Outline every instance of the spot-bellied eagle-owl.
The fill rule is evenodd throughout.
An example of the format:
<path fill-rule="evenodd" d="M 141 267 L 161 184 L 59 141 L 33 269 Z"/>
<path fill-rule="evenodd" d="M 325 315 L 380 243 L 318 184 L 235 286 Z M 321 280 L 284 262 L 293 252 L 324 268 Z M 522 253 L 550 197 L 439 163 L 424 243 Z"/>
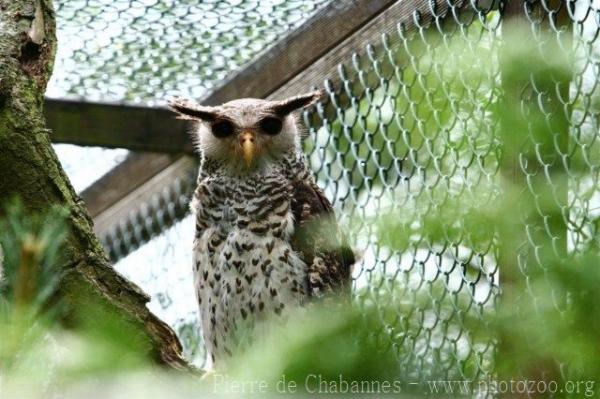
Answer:
<path fill-rule="evenodd" d="M 246 337 L 256 330 L 256 323 L 273 315 L 285 314 L 288 310 L 300 307 L 312 298 L 349 289 L 353 252 L 346 246 L 335 221 L 331 204 L 312 178 L 300 146 L 300 130 L 294 112 L 314 103 L 320 96 L 319 91 L 279 101 L 241 99 L 213 107 L 200 105 L 188 100 L 177 98 L 168 104 L 183 118 L 197 121 L 196 138 L 201 160 L 198 182 L 192 201 L 192 210 L 195 214 L 196 230 L 193 248 L 195 287 L 199 303 L 203 335 L 209 357 L 216 367 L 239 348 L 240 340 L 237 332 L 243 324 Z"/>

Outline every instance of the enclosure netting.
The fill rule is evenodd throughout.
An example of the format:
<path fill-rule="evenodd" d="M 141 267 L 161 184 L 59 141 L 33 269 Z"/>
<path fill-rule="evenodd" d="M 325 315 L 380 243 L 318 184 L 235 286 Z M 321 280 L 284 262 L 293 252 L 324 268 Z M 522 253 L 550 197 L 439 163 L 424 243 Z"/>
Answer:
<path fill-rule="evenodd" d="M 427 13 L 417 12 L 363 45 L 331 75 L 321 77 L 326 98 L 302 117 L 309 131 L 303 145 L 318 182 L 333 203 L 360 259 L 353 272 L 355 299 L 360 306 L 375 306 L 385 327 L 374 333 L 382 346 L 397 353 L 404 375 L 420 379 L 433 375 L 464 380 L 484 379 L 493 373 L 495 341 L 488 324 L 499 295 L 501 261 L 498 231 L 474 216 L 490 210 L 502 189 L 501 180 L 511 180 L 519 189 L 520 199 L 539 209 L 539 220 L 523 219 L 523 240 L 513 255 L 525 282 L 533 269 L 546 267 L 537 255 L 543 246 L 551 245 L 559 257 L 597 243 L 598 216 L 600 208 L 598 122 L 599 10 L 591 1 L 519 1 L 512 14 L 502 12 L 502 1 L 443 1 L 431 2 Z M 191 281 L 191 243 L 194 223 L 186 211 L 196 175 L 190 172 L 102 238 L 118 268 L 153 295 L 152 308 L 177 330 L 189 355 L 201 365 L 204 354 L 196 318 Z M 101 59 L 121 80 L 107 90 L 127 91 L 127 96 L 158 97 L 180 93 L 181 83 L 201 91 L 188 93 L 197 97 L 227 75 L 230 56 L 234 66 L 250 58 L 248 41 L 234 41 L 219 23 L 202 32 L 222 45 L 223 64 L 209 67 L 199 63 L 208 53 L 189 54 L 181 49 L 206 48 L 206 42 L 182 30 L 177 14 L 161 21 L 161 12 L 142 7 L 131 19 L 146 22 L 125 29 L 141 29 L 147 36 L 144 50 L 128 61 Z M 547 123 L 544 138 L 529 128 L 513 132 L 521 151 L 507 161 L 499 123 L 493 113 L 505 94 L 501 48 L 506 45 L 504 28 L 509 17 L 526 25 L 526 41 L 535 41 L 543 54 L 551 40 L 560 51 L 545 55 L 549 58 L 575 54 L 575 69 L 567 81 L 540 82 L 533 72 L 517 90 L 519 110 L 525 115 L 542 115 Z M 549 216 L 537 202 L 543 197 L 534 183 L 541 179 L 550 189 L 557 212 Z M 301 15 L 306 2 L 280 2 L 284 15 Z M 231 29 L 246 29 L 245 13 L 229 12 Z M 136 85 L 129 85 L 130 63 L 147 75 Z M 188 18 L 200 18 L 195 6 L 177 7 Z M 140 2 L 128 0 L 113 13 L 127 13 Z M 76 84 L 69 91 L 87 96 L 99 93 L 94 87 L 79 92 Z M 58 9 L 69 16 L 77 2 L 68 1 Z M 85 11 L 86 29 L 94 30 L 94 15 Z M 435 219 L 450 212 L 452 223 L 440 223 Z M 169 8 L 168 1 L 155 0 L 152 6 Z M 278 35 L 271 24 L 266 24 L 263 32 Z M 163 60 L 171 60 L 174 66 L 162 69 Z M 130 253 L 155 235 L 161 234 L 136 251 Z M 232 9 L 254 2 L 238 2 Z"/>
<path fill-rule="evenodd" d="M 59 43 L 56 68 L 61 74 L 53 79 L 48 94 L 104 101 L 159 102 L 176 95 L 186 95 L 196 98 L 201 97 L 265 48 L 297 26 L 329 0 L 265 0 L 259 1 L 237 0 L 186 1 L 176 0 L 56 0 Z"/>

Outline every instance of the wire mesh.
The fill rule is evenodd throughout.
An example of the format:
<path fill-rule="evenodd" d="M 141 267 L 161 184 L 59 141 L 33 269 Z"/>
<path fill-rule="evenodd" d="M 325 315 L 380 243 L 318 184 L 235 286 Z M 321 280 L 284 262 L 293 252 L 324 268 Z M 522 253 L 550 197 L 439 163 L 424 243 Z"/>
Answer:
<path fill-rule="evenodd" d="M 187 95 L 198 99 L 233 72 L 329 1 L 325 0 L 217 0 L 204 1 L 155 0 L 56 0 L 58 48 L 55 70 L 60 71 L 50 83 L 47 94 L 51 96 L 83 97 L 87 100 L 143 102 L 148 104 L 161 102 L 176 95 Z"/>
<path fill-rule="evenodd" d="M 498 291 L 498 266 L 493 229 L 475 231 L 467 226 L 470 214 L 488 205 L 497 191 L 495 178 L 499 165 L 498 155 L 499 143 L 489 110 L 497 100 L 498 64 L 480 61 L 494 56 L 498 44 L 499 14 L 456 7 L 449 10 L 455 17 L 443 22 L 440 15 L 433 15 L 433 24 L 415 15 L 416 29 L 407 30 L 401 22 L 395 35 L 384 35 L 381 42 L 371 43 L 338 68 L 337 84 L 324 83 L 329 98 L 311 115 L 304 115 L 315 141 L 307 143 L 309 159 L 328 196 L 342 205 L 340 213 L 352 227 L 355 248 L 363 257 L 354 274 L 356 295 L 360 304 L 377 304 L 385 328 L 378 332 L 381 344 L 397 352 L 402 375 L 420 380 L 442 375 L 449 379 L 473 381 L 486 378 L 492 370 L 495 337 L 481 333 L 486 330 L 487 313 L 492 311 Z M 452 224 L 440 226 L 435 236 L 424 234 L 431 222 L 430 215 L 439 215 L 443 208 L 454 208 Z M 461 65 L 454 82 L 445 84 L 447 65 Z M 468 45 L 453 47 L 450 43 L 457 40 Z M 402 305 L 390 310 L 389 303 Z"/>
<path fill-rule="evenodd" d="M 556 213 L 546 214 L 541 205 L 537 220 L 523 219 L 524 240 L 516 255 L 521 276 L 526 282 L 532 267 L 545 268 L 543 261 L 535 256 L 548 241 L 559 257 L 598 244 L 598 223 L 600 211 L 597 84 L 600 47 L 597 43 L 600 10 L 590 1 L 524 0 L 503 14 L 501 1 L 444 1 L 441 8 L 431 7 L 429 19 L 416 12 L 410 17 L 415 29 L 406 29 L 407 21 L 398 21 L 397 30 L 361 47 L 330 76 L 323 76 L 326 98 L 302 117 L 310 132 L 303 146 L 318 182 L 335 205 L 342 224 L 350 230 L 353 248 L 362 256 L 353 273 L 356 302 L 364 306 L 374 304 L 385 327 L 375 333 L 381 345 L 397 353 L 404 375 L 420 379 L 443 374 L 447 379 L 480 380 L 493 375 L 495 338 L 489 331 L 489 314 L 494 311 L 499 292 L 499 269 L 498 234 L 493 226 L 480 226 L 472 216 L 493 205 L 501 189 L 500 180 L 510 178 L 519 188 L 523 201 L 538 205 L 541 195 L 533 181 L 541 178 L 552 190 Z M 557 57 L 575 53 L 575 70 L 568 81 L 541 82 L 533 73 L 518 90 L 518 104 L 523 114 L 541 113 L 549 126 L 543 140 L 527 128 L 514 134 L 522 138 L 514 165 L 503 160 L 503 143 L 493 111 L 507 91 L 502 82 L 501 51 L 505 21 L 509 17 L 523 22 L 543 54 L 549 39 L 565 52 Z M 115 262 L 170 225 L 179 234 L 171 241 L 172 255 L 162 263 L 185 263 L 190 247 L 193 235 L 183 227 L 189 220 L 181 221 L 194 185 L 193 172 L 157 196 L 155 200 L 102 238 Z M 403 239 L 395 240 L 385 235 L 386 227 L 401 229 Z M 431 218 L 450 211 L 452 223 L 443 225 Z M 436 225 L 435 234 L 424 235 L 423 226 Z M 201 364 L 203 352 L 194 347 L 197 359 Z M 566 119 L 566 131 L 560 131 L 560 118 Z M 142 261 L 137 252 L 125 259 Z M 167 304 L 163 312 L 178 312 Z M 391 211 L 396 219 L 389 223 Z"/>

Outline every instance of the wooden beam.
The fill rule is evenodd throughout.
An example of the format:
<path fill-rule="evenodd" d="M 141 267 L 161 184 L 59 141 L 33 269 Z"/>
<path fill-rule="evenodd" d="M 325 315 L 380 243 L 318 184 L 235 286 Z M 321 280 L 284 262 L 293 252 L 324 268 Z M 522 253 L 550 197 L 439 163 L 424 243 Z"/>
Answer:
<path fill-rule="evenodd" d="M 54 143 L 66 143 L 84 146 L 98 146 L 110 148 L 124 148 L 132 150 L 151 151 L 170 153 L 193 153 L 193 147 L 188 130 L 184 121 L 178 120 L 173 117 L 173 113 L 165 109 L 123 104 L 95 103 L 69 100 L 45 99 L 45 113 L 47 124 L 52 130 L 51 138 Z"/>
<path fill-rule="evenodd" d="M 189 181 L 188 175 L 194 175 L 198 164 L 193 157 L 186 156 L 182 156 L 146 181 L 143 185 L 139 186 L 128 195 L 113 206 L 98 215 L 94 219 L 95 231 L 98 236 L 102 238 L 111 232 L 116 225 L 126 223 L 132 214 L 140 209 L 140 204 L 147 204 L 151 202 L 155 196 L 171 186 L 177 181 Z M 165 223 L 167 228 L 169 223 Z"/>
<path fill-rule="evenodd" d="M 152 153 L 132 153 L 125 160 L 112 169 L 93 184 L 82 192 L 81 196 L 88 208 L 90 215 L 94 219 L 109 207 L 123 198 L 126 194 L 131 192 L 145 183 L 157 174 L 182 157 L 181 155 Z"/>

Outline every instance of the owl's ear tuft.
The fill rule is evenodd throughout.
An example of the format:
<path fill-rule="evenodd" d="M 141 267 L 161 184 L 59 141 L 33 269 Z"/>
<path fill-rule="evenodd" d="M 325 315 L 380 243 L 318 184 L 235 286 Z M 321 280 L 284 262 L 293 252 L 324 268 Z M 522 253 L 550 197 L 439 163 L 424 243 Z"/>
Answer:
<path fill-rule="evenodd" d="M 218 115 L 218 111 L 213 107 L 197 104 L 195 101 L 179 97 L 176 97 L 168 101 L 168 107 L 172 110 L 178 113 L 178 119 L 191 120 L 201 120 L 209 122 L 215 120 Z"/>
<path fill-rule="evenodd" d="M 275 113 L 281 116 L 285 116 L 296 110 L 304 108 L 309 106 L 315 103 L 321 99 L 323 94 L 320 90 L 296 96 L 283 100 L 275 102 L 273 109 Z"/>

